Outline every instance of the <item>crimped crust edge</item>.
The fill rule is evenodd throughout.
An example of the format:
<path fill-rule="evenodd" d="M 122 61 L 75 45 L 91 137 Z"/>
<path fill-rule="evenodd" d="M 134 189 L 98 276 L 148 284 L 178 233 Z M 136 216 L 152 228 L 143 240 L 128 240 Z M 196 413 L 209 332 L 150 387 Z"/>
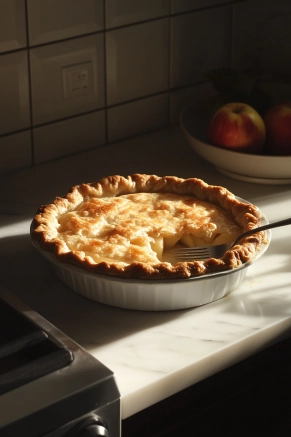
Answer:
<path fill-rule="evenodd" d="M 156 175 L 134 174 L 126 177 L 118 175 L 105 177 L 96 182 L 77 185 L 71 188 L 65 198 L 57 197 L 53 203 L 40 206 L 33 220 L 31 232 L 32 239 L 38 242 L 40 248 L 53 254 L 56 260 L 62 263 L 75 265 L 93 273 L 128 278 L 153 279 L 175 279 L 188 278 L 236 268 L 249 261 L 253 258 L 264 242 L 264 232 L 260 232 L 246 238 L 239 244 L 225 253 L 223 257 L 219 259 L 213 258 L 203 261 L 179 262 L 175 265 L 164 262 L 154 264 L 137 262 L 127 265 L 117 262 L 108 262 L 102 261 L 97 263 L 80 251 L 68 251 L 64 242 L 57 238 L 58 217 L 68 211 L 72 211 L 85 199 L 93 197 L 109 197 L 138 192 L 167 192 L 184 195 L 189 195 L 217 204 L 224 209 L 229 210 L 244 232 L 257 227 L 261 225 L 261 213 L 256 206 L 239 200 L 229 191 L 225 187 L 210 185 L 198 178 L 181 179 L 175 176 L 168 176 L 160 177 Z"/>

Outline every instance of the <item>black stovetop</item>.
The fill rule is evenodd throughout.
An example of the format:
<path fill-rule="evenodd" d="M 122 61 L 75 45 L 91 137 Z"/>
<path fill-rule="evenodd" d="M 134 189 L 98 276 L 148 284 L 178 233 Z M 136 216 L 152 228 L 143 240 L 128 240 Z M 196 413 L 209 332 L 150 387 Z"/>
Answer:
<path fill-rule="evenodd" d="M 26 435 L 33 437 L 49 435 L 57 430 L 57 437 L 67 435 L 65 430 L 77 422 L 90 419 L 102 413 L 102 417 L 112 430 L 110 436 L 119 436 L 120 422 L 120 396 L 115 379 L 114 373 L 75 342 L 12 293 L 0 287 L 0 435 L 12 437 L 19 435 Z"/>
<path fill-rule="evenodd" d="M 18 312 L 0 297 L 0 395 L 38 378 L 66 366 L 73 361 L 73 353 L 51 338 L 38 326 L 22 314 Z"/>

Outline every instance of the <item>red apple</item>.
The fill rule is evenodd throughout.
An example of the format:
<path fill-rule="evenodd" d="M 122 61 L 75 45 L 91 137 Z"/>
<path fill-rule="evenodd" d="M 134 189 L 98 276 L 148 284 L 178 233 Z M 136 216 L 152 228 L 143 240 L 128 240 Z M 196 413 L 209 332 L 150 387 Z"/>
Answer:
<path fill-rule="evenodd" d="M 224 148 L 230 149 L 234 151 L 250 153 L 258 153 L 262 150 L 265 140 L 266 132 L 264 122 L 259 113 L 252 107 L 244 103 L 239 103 L 235 102 L 224 105 L 217 110 L 210 122 L 208 132 L 208 137 L 211 144 Z"/>
<path fill-rule="evenodd" d="M 278 104 L 270 108 L 265 115 L 264 118 L 266 129 L 266 138 L 268 149 L 272 154 L 277 155 L 291 155 L 291 102 L 283 102 L 285 103 Z"/>

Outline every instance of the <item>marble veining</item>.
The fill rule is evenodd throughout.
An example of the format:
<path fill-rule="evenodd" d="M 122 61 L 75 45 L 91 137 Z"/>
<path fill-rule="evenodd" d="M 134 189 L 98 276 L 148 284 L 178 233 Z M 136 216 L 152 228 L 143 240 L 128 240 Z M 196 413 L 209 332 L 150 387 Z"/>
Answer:
<path fill-rule="evenodd" d="M 45 202 L 79 181 L 96 180 L 100 175 L 117 173 L 117 167 L 124 163 L 123 173 L 146 172 L 160 174 L 175 174 L 185 177 L 195 174 L 208 182 L 225 186 L 236 194 L 257 204 L 270 221 L 290 216 L 291 186 L 256 185 L 229 179 L 217 172 L 193 153 L 187 146 L 178 130 L 174 128 L 171 132 L 167 131 L 111 146 L 111 154 L 117 158 L 111 164 L 105 160 L 106 152 L 104 148 L 56 162 L 49 163 L 36 169 L 32 169 L 0 177 L 5 190 L 0 192 L 0 260 L 1 270 L 0 285 L 15 293 L 107 366 L 114 371 L 121 394 L 123 419 L 245 358 L 291 333 L 291 252 L 290 248 L 291 226 L 273 230 L 271 244 L 264 256 L 251 266 L 243 283 L 231 294 L 211 304 L 185 310 L 161 312 L 143 312 L 110 307 L 88 299 L 69 289 L 54 274 L 48 262 L 41 257 L 31 244 L 29 233 L 30 223 L 37 206 Z M 158 147 L 160 156 L 167 156 L 167 162 L 156 163 L 154 158 Z M 95 162 L 104 162 L 105 167 L 97 176 Z M 17 185 L 19 188 L 19 203 L 11 202 Z M 51 174 L 56 175 L 50 184 L 42 184 L 43 180 L 50 181 Z M 176 143 L 179 144 L 179 161 L 177 157 Z M 124 160 L 124 155 L 131 156 L 131 161 Z M 60 171 L 65 165 L 67 170 L 66 174 Z"/>

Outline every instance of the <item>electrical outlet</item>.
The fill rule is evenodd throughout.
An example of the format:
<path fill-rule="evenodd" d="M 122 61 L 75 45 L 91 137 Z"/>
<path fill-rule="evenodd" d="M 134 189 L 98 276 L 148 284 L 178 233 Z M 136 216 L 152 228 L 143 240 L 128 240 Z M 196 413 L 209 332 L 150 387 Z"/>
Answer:
<path fill-rule="evenodd" d="M 93 66 L 91 60 L 90 62 L 86 62 L 69 66 L 63 67 L 63 84 L 64 98 L 65 100 L 83 96 L 94 93 L 95 89 L 93 77 Z"/>
<path fill-rule="evenodd" d="M 30 54 L 32 109 L 33 121 L 34 126 L 104 108 L 105 104 L 104 52 L 104 36 L 102 32 L 92 35 L 45 45 L 39 47 L 31 48 Z"/>

